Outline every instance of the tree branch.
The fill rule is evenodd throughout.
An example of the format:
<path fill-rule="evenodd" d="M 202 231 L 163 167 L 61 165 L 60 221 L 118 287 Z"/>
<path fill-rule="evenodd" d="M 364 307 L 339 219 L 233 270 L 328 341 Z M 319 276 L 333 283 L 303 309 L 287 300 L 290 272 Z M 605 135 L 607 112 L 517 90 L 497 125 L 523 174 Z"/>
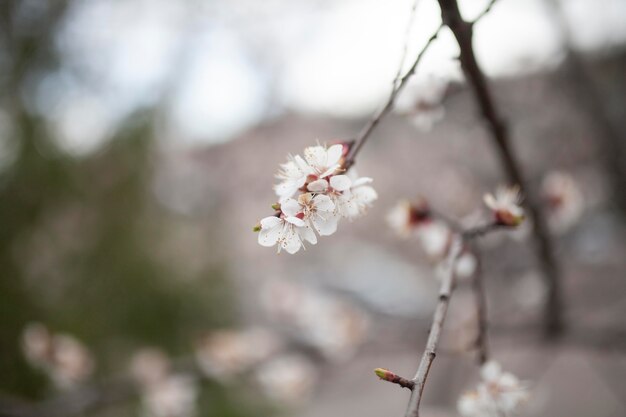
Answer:
<path fill-rule="evenodd" d="M 378 110 L 361 131 L 357 137 L 353 146 L 352 146 L 344 164 L 344 169 L 348 169 L 353 165 L 357 155 L 373 131 L 379 123 L 392 109 L 398 95 L 407 84 L 411 76 L 414 74 L 419 63 L 430 46 L 438 36 L 444 25 L 440 25 L 427 41 L 423 48 L 418 54 L 414 62 L 408 71 L 399 81 L 396 87 L 395 82 L 391 92 L 385 104 Z"/>
<path fill-rule="evenodd" d="M 544 311 L 545 321 L 545 334 L 550 337 L 556 336 L 562 332 L 563 328 L 562 310 L 563 304 L 561 297 L 559 271 L 547 225 L 538 203 L 530 196 L 529 187 L 511 147 L 507 128 L 496 106 L 486 82 L 486 78 L 476 60 L 473 48 L 473 24 L 464 20 L 461 15 L 456 0 L 438 0 L 441 7 L 443 21 L 451 29 L 460 47 L 460 62 L 492 137 L 504 169 L 510 182 L 519 185 L 526 197 L 525 204 L 534 226 L 534 236 L 536 252 L 543 272 L 548 294 Z"/>

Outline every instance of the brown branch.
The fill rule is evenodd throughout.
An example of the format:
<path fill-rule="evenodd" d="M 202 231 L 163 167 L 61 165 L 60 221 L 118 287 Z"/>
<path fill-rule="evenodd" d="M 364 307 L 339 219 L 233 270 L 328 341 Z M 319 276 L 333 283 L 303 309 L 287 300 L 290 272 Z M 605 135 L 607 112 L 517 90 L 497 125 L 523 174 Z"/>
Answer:
<path fill-rule="evenodd" d="M 416 374 L 412 380 L 415 384 L 409 402 L 405 417 L 419 417 L 419 408 L 430 369 L 437 353 L 437 348 L 451 297 L 455 284 L 455 275 L 456 263 L 462 251 L 464 245 L 471 244 L 471 241 L 501 227 L 501 225 L 494 222 L 455 234 L 446 261 L 445 274 L 440 285 L 439 297 L 430 329 L 425 350 L 423 354 Z M 479 332 L 485 332 L 481 338 L 481 359 L 487 357 L 486 342 L 486 320 Z M 485 312 L 483 299 L 483 313 Z"/>
<path fill-rule="evenodd" d="M 452 31 L 460 47 L 460 62 L 492 137 L 504 169 L 510 182 L 519 185 L 526 196 L 525 204 L 534 226 L 534 237 L 536 250 L 546 284 L 548 294 L 544 311 L 546 335 L 552 337 L 561 333 L 563 329 L 562 311 L 563 305 L 561 297 L 559 271 L 547 225 L 539 205 L 529 194 L 529 187 L 511 147 L 509 136 L 506 126 L 495 104 L 487 84 L 486 77 L 477 63 L 473 48 L 473 23 L 465 21 L 461 15 L 456 0 L 438 0 L 441 7 L 443 21 Z"/>
<path fill-rule="evenodd" d="M 396 89 L 402 75 L 402 70 L 404 66 L 406 58 L 410 36 L 410 32 L 413 25 L 415 19 L 417 6 L 420 0 L 414 0 L 412 5 L 407 24 L 405 31 L 403 42 L 403 46 L 399 63 L 398 67 L 393 83 L 393 89 Z"/>
<path fill-rule="evenodd" d="M 413 380 L 415 387 L 412 391 L 405 417 L 419 417 L 419 408 L 427 378 L 431 367 L 436 355 L 437 347 L 447 312 L 451 295 L 455 284 L 455 264 L 461 252 L 462 246 L 461 238 L 457 235 L 452 244 L 446 263 L 445 275 L 442 280 L 439 293 L 439 297 L 430 329 L 425 350 L 423 354 L 416 374 Z"/>

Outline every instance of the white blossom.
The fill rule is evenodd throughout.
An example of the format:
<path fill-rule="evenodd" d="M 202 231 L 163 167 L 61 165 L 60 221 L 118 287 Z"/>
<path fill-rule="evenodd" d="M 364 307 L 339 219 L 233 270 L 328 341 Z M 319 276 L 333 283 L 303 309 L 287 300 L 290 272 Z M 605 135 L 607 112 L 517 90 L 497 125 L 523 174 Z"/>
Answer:
<path fill-rule="evenodd" d="M 267 396 L 277 401 L 289 404 L 296 404 L 308 399 L 311 395 L 318 379 L 318 374 L 314 365 L 305 357 L 293 354 L 288 356 L 279 357 L 264 364 L 258 368 L 255 375 L 258 383 Z"/>
<path fill-rule="evenodd" d="M 443 119 L 445 112 L 442 102 L 448 87 L 449 81 L 442 77 L 436 77 L 432 76 L 417 79 L 410 83 L 404 92 L 398 99 L 395 108 L 398 113 L 408 116 L 415 127 L 423 131 L 427 131 L 431 130 L 435 123 Z"/>
<path fill-rule="evenodd" d="M 457 405 L 459 413 L 464 417 L 497 417 L 505 415 L 510 416 L 518 412 L 521 405 L 525 403 L 529 397 L 528 389 L 512 374 L 507 372 L 503 372 L 500 365 L 494 361 L 488 361 L 481 369 L 481 382 L 476 389 L 465 393 L 460 398 Z"/>
<path fill-rule="evenodd" d="M 299 189 L 303 188 L 306 182 L 310 182 L 315 183 L 317 180 L 326 178 L 336 172 L 340 167 L 340 162 L 343 155 L 343 145 L 338 144 L 327 148 L 323 146 L 315 146 L 309 147 L 304 150 L 304 158 L 298 155 L 294 157 L 290 156 L 288 162 L 281 165 L 278 173 L 276 176 L 281 182 L 275 186 L 275 191 L 280 198 L 284 198 L 293 197 Z"/>
<path fill-rule="evenodd" d="M 283 249 L 292 254 L 298 252 L 303 245 L 305 240 L 313 244 L 317 244 L 317 238 L 312 228 L 304 219 L 304 208 L 294 199 L 288 198 L 281 203 L 281 213 L 279 217 L 275 216 L 267 217 L 261 220 L 260 225 L 261 229 L 258 236 L 258 243 L 263 246 L 271 247 L 278 244 L 278 253 Z"/>
<path fill-rule="evenodd" d="M 551 227 L 557 232 L 563 232 L 568 230 L 578 222 L 584 211 L 584 199 L 581 191 L 576 182 L 570 175 L 560 172 L 551 172 L 545 178 L 542 183 L 542 195 L 548 207 L 549 222 Z"/>
<path fill-rule="evenodd" d="M 330 179 L 330 185 L 335 192 L 330 195 L 334 199 L 339 215 L 350 220 L 355 219 L 363 215 L 372 204 L 378 197 L 377 192 L 369 185 L 374 181 L 368 177 L 357 177 L 353 170 L 351 175 L 341 175 L 335 176 Z"/>
<path fill-rule="evenodd" d="M 503 225 L 512 226 L 517 226 L 522 223 L 524 216 L 524 211 L 520 204 L 521 204 L 521 197 L 519 187 L 512 187 L 508 188 L 504 187 L 500 187 L 496 190 L 495 195 L 487 194 L 484 197 L 484 201 L 487 206 L 493 213 L 496 221 Z"/>
<path fill-rule="evenodd" d="M 335 211 L 336 207 L 331 198 L 326 195 L 322 194 L 313 195 L 312 193 L 306 193 L 300 195 L 298 199 L 303 208 L 304 218 L 319 234 L 321 236 L 325 236 L 332 235 L 337 229 L 339 218 Z"/>
<path fill-rule="evenodd" d="M 430 220 L 419 225 L 416 229 L 416 235 L 426 255 L 433 259 L 439 260 L 444 258 L 449 249 L 452 237 L 452 232 L 448 226 L 444 222 L 437 220 Z"/>

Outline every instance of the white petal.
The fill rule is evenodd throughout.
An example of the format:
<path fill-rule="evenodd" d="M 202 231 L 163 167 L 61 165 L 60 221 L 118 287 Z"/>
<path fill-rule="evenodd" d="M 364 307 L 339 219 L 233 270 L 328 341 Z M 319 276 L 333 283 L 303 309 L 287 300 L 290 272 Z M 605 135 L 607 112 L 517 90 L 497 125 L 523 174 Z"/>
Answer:
<path fill-rule="evenodd" d="M 359 204 L 365 205 L 369 205 L 378 198 L 376 191 L 372 187 L 366 186 L 362 186 L 352 190 L 353 195 L 357 200 Z"/>
<path fill-rule="evenodd" d="M 493 210 L 497 209 L 498 205 L 496 200 L 492 194 L 485 194 L 483 198 L 484 202 L 488 208 L 489 208 Z"/>
<path fill-rule="evenodd" d="M 327 153 L 327 160 L 326 162 L 327 166 L 332 166 L 338 164 L 342 156 L 343 152 L 343 145 L 339 144 L 337 144 L 328 148 Z"/>
<path fill-rule="evenodd" d="M 333 189 L 340 191 L 344 191 L 350 188 L 352 184 L 352 182 L 348 176 L 346 175 L 336 175 L 330 178 L 330 184 Z"/>
<path fill-rule="evenodd" d="M 363 185 L 368 184 L 373 182 L 373 179 L 369 177 L 361 177 L 354 180 L 353 179 L 352 187 L 355 188 Z"/>
<path fill-rule="evenodd" d="M 287 217 L 291 217 L 296 216 L 300 211 L 301 213 L 301 205 L 296 200 L 292 198 L 288 198 L 281 202 L 281 210 Z"/>
<path fill-rule="evenodd" d="M 276 194 L 280 197 L 289 197 L 293 196 L 300 187 L 296 182 L 292 181 L 285 181 L 274 186 Z"/>
<path fill-rule="evenodd" d="M 262 230 L 263 229 L 269 229 L 274 227 L 279 224 L 283 223 L 283 221 L 279 218 L 275 216 L 264 217 L 260 222 Z"/>
<path fill-rule="evenodd" d="M 313 172 L 313 169 L 307 163 L 299 154 L 294 157 L 294 161 L 300 170 L 301 170 L 305 177 L 309 174 Z"/>
<path fill-rule="evenodd" d="M 335 205 L 331 199 L 326 195 L 318 195 L 313 198 L 313 204 L 318 211 L 332 211 L 335 209 Z"/>
<path fill-rule="evenodd" d="M 329 214 L 323 217 L 318 215 L 312 217 L 312 221 L 315 228 L 321 236 L 327 236 L 331 235 L 336 232 L 339 218 L 334 215 Z"/>
<path fill-rule="evenodd" d="M 262 228 L 258 235 L 258 243 L 263 246 L 269 247 L 273 246 L 277 243 L 280 238 L 281 234 L 283 221 L 277 217 L 271 216 L 273 217 L 267 217 L 261 220 L 261 226 Z"/>
<path fill-rule="evenodd" d="M 340 165 L 338 164 L 336 164 L 331 166 L 318 176 L 324 178 L 331 175 L 337 171 L 340 167 Z"/>
<path fill-rule="evenodd" d="M 324 168 L 328 166 L 327 161 L 327 152 L 325 148 L 321 146 L 314 146 L 308 147 L 304 150 L 304 157 L 307 163 L 315 168 Z"/>
<path fill-rule="evenodd" d="M 500 364 L 494 361 L 490 361 L 482 366 L 481 371 L 481 376 L 485 381 L 489 382 L 493 382 L 497 381 L 500 376 L 501 372 L 501 368 Z"/>
<path fill-rule="evenodd" d="M 301 239 L 297 232 L 295 231 L 295 227 L 292 226 L 285 229 L 285 231 L 283 234 L 281 242 L 281 247 L 291 254 L 297 253 L 302 245 Z"/>
<path fill-rule="evenodd" d="M 317 192 L 317 193 L 326 191 L 328 187 L 328 182 L 323 179 L 319 179 L 315 181 L 308 184 L 307 189 L 312 192 Z"/>
<path fill-rule="evenodd" d="M 301 219 L 297 217 L 291 216 L 285 218 L 285 221 L 298 227 L 303 227 L 305 224 L 304 220 Z"/>
<path fill-rule="evenodd" d="M 303 227 L 299 227 L 297 230 L 301 237 L 306 240 L 312 244 L 316 244 L 317 242 L 317 237 L 314 232 L 312 228 L 307 224 Z"/>

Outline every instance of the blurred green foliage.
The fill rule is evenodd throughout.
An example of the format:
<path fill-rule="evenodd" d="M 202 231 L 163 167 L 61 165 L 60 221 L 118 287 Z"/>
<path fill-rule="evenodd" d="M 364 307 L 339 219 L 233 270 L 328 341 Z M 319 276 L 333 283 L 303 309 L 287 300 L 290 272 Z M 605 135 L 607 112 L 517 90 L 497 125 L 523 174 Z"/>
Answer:
<path fill-rule="evenodd" d="M 27 2 L 8 0 L 0 5 L 0 43 L 9 54 L 0 58 L 0 110 L 9 117 L 12 127 L 8 140 L 16 146 L 16 155 L 0 172 L 0 393 L 28 399 L 41 399 L 51 392 L 45 377 L 27 365 L 20 350 L 20 338 L 24 326 L 31 321 L 41 321 L 54 332 L 67 332 L 79 338 L 94 352 L 97 363 L 97 378 L 125 369 L 134 350 L 146 346 L 158 346 L 172 355 L 190 355 L 195 339 L 203 332 L 231 324 L 236 317 L 225 265 L 211 264 L 192 273 L 180 271 L 180 263 L 172 265 L 161 254 L 169 230 L 187 221 L 167 212 L 157 204 L 150 191 L 153 168 L 153 114 L 149 109 L 134 115 L 121 125 L 106 148 L 89 157 L 75 158 L 56 149 L 44 119 L 28 110 L 26 88 L 31 75 L 54 71 L 60 64 L 51 40 L 68 9 L 68 1 L 51 1 L 37 15 L 22 11 Z M 259 416 L 259 401 L 241 402 L 241 395 L 215 383 L 204 382 L 201 400 L 201 416 Z M 111 415 L 117 415 L 136 414 L 136 403 L 122 406 Z"/>

